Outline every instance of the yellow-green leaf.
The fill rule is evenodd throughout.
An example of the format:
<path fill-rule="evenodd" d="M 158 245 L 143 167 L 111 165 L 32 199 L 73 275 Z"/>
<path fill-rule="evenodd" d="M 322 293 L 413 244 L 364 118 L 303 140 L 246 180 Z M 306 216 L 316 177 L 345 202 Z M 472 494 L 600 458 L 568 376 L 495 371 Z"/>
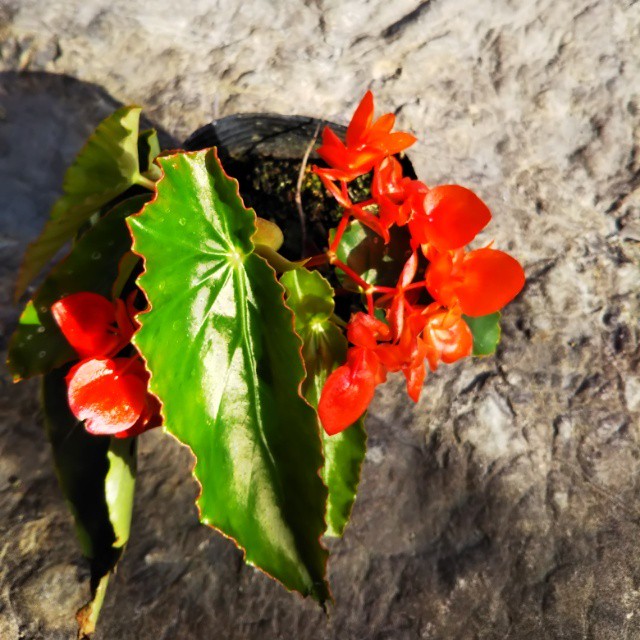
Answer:
<path fill-rule="evenodd" d="M 346 360 L 347 342 L 341 330 L 332 320 L 334 309 L 333 290 L 330 284 L 320 273 L 301 268 L 283 274 L 281 281 L 287 291 L 287 304 L 294 311 L 296 331 L 303 339 L 303 354 L 307 376 L 303 384 L 303 393 L 313 407 L 317 408 L 323 386 L 329 374 Z M 327 535 L 341 536 L 348 522 L 355 499 L 366 448 L 366 436 L 363 417 L 340 434 L 329 436 L 320 426 L 325 460 L 322 475 L 329 492 L 326 517 L 327 523 Z"/>
<path fill-rule="evenodd" d="M 134 184 L 150 187 L 154 183 L 140 174 L 138 154 L 138 131 L 141 108 L 128 106 L 119 109 L 100 123 L 65 174 L 63 186 L 63 194 L 54 205 L 49 219 L 39 237 L 28 246 L 18 277 L 16 287 L 16 299 L 22 295 L 31 281 L 66 242 L 70 241 L 92 215 Z"/>

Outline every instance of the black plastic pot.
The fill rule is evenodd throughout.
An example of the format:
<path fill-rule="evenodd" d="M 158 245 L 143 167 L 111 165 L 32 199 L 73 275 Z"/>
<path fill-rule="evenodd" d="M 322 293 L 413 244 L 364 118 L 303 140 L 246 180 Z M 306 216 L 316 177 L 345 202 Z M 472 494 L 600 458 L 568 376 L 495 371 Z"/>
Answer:
<path fill-rule="evenodd" d="M 280 253 L 295 261 L 305 255 L 318 254 L 326 249 L 329 229 L 336 226 L 341 214 L 340 209 L 310 170 L 311 165 L 320 160 L 314 150 L 320 145 L 323 128 L 328 125 L 343 139 L 347 128 L 335 123 L 305 116 L 289 116 L 266 113 L 249 113 L 220 118 L 196 130 L 184 143 L 184 149 L 191 151 L 216 146 L 226 171 L 239 181 L 241 193 L 246 205 L 255 209 L 258 215 L 275 221 L 285 231 L 285 243 Z M 295 197 L 302 160 L 315 137 L 302 185 L 301 196 L 305 227 L 304 233 Z M 406 157 L 402 161 L 406 175 L 415 177 L 413 167 Z"/>

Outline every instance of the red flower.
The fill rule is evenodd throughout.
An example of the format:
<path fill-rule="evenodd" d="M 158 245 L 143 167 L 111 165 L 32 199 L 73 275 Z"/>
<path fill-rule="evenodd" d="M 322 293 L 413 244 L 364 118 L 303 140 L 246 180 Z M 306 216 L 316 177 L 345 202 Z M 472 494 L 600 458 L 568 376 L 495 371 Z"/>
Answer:
<path fill-rule="evenodd" d="M 131 320 L 124 302 L 118 298 L 115 305 L 101 295 L 88 292 L 82 292 L 67 296 L 52 305 L 51 312 L 65 337 L 80 357 L 97 357 L 114 355 L 129 343 L 136 328 Z"/>
<path fill-rule="evenodd" d="M 130 344 L 131 337 L 138 327 L 133 318 L 136 311 L 133 305 L 134 292 L 126 304 L 119 299 L 114 303 L 95 293 L 82 292 L 68 296 L 52 305 L 52 313 L 62 332 L 82 359 L 67 373 L 68 400 L 71 411 L 78 419 L 83 421 L 88 432 L 99 435 L 132 436 L 160 424 L 159 401 L 146 390 L 149 376 L 139 356 L 135 354 L 128 357 L 113 357 Z"/>
<path fill-rule="evenodd" d="M 136 358 L 94 359 L 82 360 L 72 368 L 66 378 L 68 387 L 68 398 L 71 411 L 78 419 L 84 421 L 86 430 L 90 433 L 98 435 L 114 435 L 133 428 L 138 422 L 143 422 L 149 418 L 152 407 L 148 401 L 147 384 L 149 376 L 140 360 Z"/>
<path fill-rule="evenodd" d="M 423 339 L 426 346 L 426 354 L 431 370 L 435 371 L 440 361 L 450 364 L 464 357 L 471 355 L 473 347 L 473 336 L 469 327 L 458 312 L 441 310 L 434 313 L 428 318 L 423 334 Z"/>
<path fill-rule="evenodd" d="M 517 295 L 524 285 L 524 273 L 519 263 L 506 253 L 489 248 L 466 252 L 464 248 L 490 222 L 491 214 L 487 206 L 472 191 L 457 185 L 442 185 L 430 189 L 422 182 L 403 176 L 402 165 L 394 156 L 416 140 L 407 133 L 391 133 L 395 116 L 387 114 L 373 122 L 373 96 L 368 91 L 353 115 L 344 144 L 329 128 L 325 129 L 318 153 L 330 166 L 325 169 L 314 168 L 328 190 L 343 208 L 343 214 L 326 251 L 327 260 L 357 284 L 365 297 L 368 313 L 355 313 L 347 326 L 347 337 L 351 345 L 347 353 L 347 361 L 327 378 L 319 403 L 319 416 L 328 434 L 339 433 L 363 414 L 372 398 L 375 386 L 384 380 L 388 372 L 401 372 L 405 375 L 408 395 L 415 401 L 419 399 L 428 365 L 434 371 L 440 362 L 452 363 L 473 353 L 473 335 L 462 314 L 480 316 L 495 312 Z M 353 217 L 368 226 L 389 243 L 391 227 L 408 225 L 411 253 L 394 288 L 369 282 L 338 258 L 338 250 L 345 231 Z M 346 183 L 372 169 L 371 200 L 352 203 Z M 429 264 L 423 272 L 417 251 L 420 247 Z M 427 304 L 427 291 L 435 302 Z M 384 312 L 384 321 L 373 315 Z"/>
<path fill-rule="evenodd" d="M 418 256 L 415 250 L 405 264 L 399 277 L 394 296 L 393 296 L 389 311 L 389 319 L 395 339 L 399 339 L 403 333 L 405 312 L 412 307 L 406 297 L 407 292 L 406 289 L 414 280 L 418 264 Z"/>
<path fill-rule="evenodd" d="M 441 251 L 457 249 L 471 242 L 480 231 L 487 225 L 491 218 L 491 214 L 487 206 L 472 191 L 458 185 L 444 185 L 429 189 L 419 205 L 414 207 L 409 224 L 411 236 L 419 244 L 431 244 Z"/>
<path fill-rule="evenodd" d="M 372 93 L 368 91 L 357 108 L 347 129 L 345 145 L 329 127 L 324 127 L 322 144 L 316 152 L 331 168 L 318 170 L 331 179 L 349 181 L 370 171 L 378 161 L 385 157 L 399 153 L 413 144 L 417 139 L 408 133 L 391 131 L 395 122 L 395 116 L 389 113 L 380 117 L 377 121 L 373 122 L 374 106 Z"/>
<path fill-rule="evenodd" d="M 406 225 L 415 210 L 424 209 L 423 202 L 428 189 L 424 183 L 407 177 L 403 177 L 402 166 L 396 158 L 390 156 L 382 160 L 375 168 L 371 188 L 372 195 L 379 208 L 379 215 L 382 223 L 387 229 L 394 224 L 400 226 Z"/>
<path fill-rule="evenodd" d="M 327 379 L 324 385 L 318 407 L 318 413 L 322 424 L 328 435 L 334 435 L 342 431 L 357 421 L 366 410 L 373 397 L 375 388 L 379 383 L 384 381 L 386 373 L 375 353 L 371 350 L 361 347 L 349 348 L 346 364 L 335 369 Z"/>
<path fill-rule="evenodd" d="M 378 346 L 378 341 L 387 341 L 391 339 L 392 335 L 390 328 L 386 323 L 374 316 L 360 312 L 353 315 L 347 326 L 347 339 L 354 345 L 368 349 L 373 349 Z"/>
<path fill-rule="evenodd" d="M 506 253 L 486 247 L 466 253 L 463 249 L 452 252 L 439 253 L 435 251 L 429 251 L 430 266 L 427 271 L 426 282 L 427 289 L 434 299 L 450 310 L 458 305 L 463 314 L 474 317 L 490 314 L 499 310 L 514 298 L 524 286 L 525 279 L 524 272 L 519 262 Z"/>

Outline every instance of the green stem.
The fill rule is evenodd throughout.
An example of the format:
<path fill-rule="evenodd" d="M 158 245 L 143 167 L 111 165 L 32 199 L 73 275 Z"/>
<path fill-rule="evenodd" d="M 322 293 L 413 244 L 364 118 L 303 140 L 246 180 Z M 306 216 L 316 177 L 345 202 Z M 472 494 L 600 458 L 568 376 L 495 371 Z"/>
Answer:
<path fill-rule="evenodd" d="M 155 182 L 144 176 L 140 174 L 135 181 L 135 183 L 151 191 L 155 191 Z"/>
<path fill-rule="evenodd" d="M 92 600 L 77 612 L 76 617 L 78 624 L 78 637 L 82 640 L 88 639 L 94 633 L 97 622 L 105 597 L 108 581 L 110 576 L 110 572 L 106 572 L 101 578 L 92 596 Z"/>

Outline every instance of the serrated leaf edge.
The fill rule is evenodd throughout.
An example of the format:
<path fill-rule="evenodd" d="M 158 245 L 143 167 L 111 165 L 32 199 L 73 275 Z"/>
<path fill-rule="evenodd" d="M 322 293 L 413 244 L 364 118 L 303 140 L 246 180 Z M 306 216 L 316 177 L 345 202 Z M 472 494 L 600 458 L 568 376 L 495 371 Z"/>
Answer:
<path fill-rule="evenodd" d="M 208 527 L 232 542 L 242 553 L 244 563 L 253 567 L 282 586 L 287 591 L 294 594 L 302 599 L 309 596 L 313 596 L 313 593 L 304 594 L 288 587 L 284 583 L 264 569 L 247 560 L 246 549 L 234 538 L 213 524 L 204 520 L 199 502 L 203 492 L 203 486 L 196 474 L 196 469 L 198 458 L 192 448 L 166 429 L 162 398 L 154 391 L 154 376 L 152 371 L 146 366 L 149 376 L 148 388 L 158 400 L 160 404 L 159 412 L 163 421 L 162 431 L 175 440 L 181 446 L 189 450 L 194 462 L 191 471 L 191 476 L 194 480 L 198 488 L 198 494 L 195 501 L 199 522 Z M 143 268 L 136 282 L 137 286 L 141 289 L 147 299 L 148 307 L 138 315 L 144 315 L 152 311 L 152 304 L 144 288 L 139 281 L 146 272 L 146 261 L 144 255 L 136 251 L 136 240 L 129 222 L 129 218 L 135 218 L 143 214 L 147 207 L 155 203 L 158 197 L 158 186 L 165 178 L 165 173 L 160 164 L 162 174 L 156 182 L 156 187 L 153 193 L 153 197 L 144 205 L 140 211 L 127 218 L 127 227 L 132 239 L 132 251 L 141 258 Z M 295 330 L 295 315 L 285 301 L 285 289 L 279 281 L 275 269 L 260 255 L 256 256 L 269 267 L 280 290 L 283 304 L 285 308 L 289 313 L 292 331 L 298 342 L 298 351 L 304 371 L 304 375 L 298 383 L 297 392 L 300 398 L 315 411 L 303 396 L 301 390 L 302 385 L 307 375 L 306 367 L 302 355 L 303 341 Z M 180 156 L 193 157 L 204 152 L 213 152 L 221 167 L 224 175 L 235 183 L 235 191 L 245 206 L 241 195 L 238 180 L 227 174 L 218 155 L 216 146 L 194 151 L 179 151 L 172 153 L 162 154 L 162 159 Z M 324 575 L 327 575 L 329 552 L 326 546 L 322 542 L 322 537 L 327 532 L 326 513 L 326 507 L 322 516 L 324 528 L 318 539 L 319 546 L 325 552 L 323 562 Z M 317 475 L 328 494 L 328 490 L 321 475 L 322 466 L 315 470 Z M 329 582 L 325 577 L 329 602 L 334 602 Z M 252 214 L 256 220 L 257 215 L 254 209 L 245 207 L 245 211 Z M 326 613 L 326 601 L 318 599 L 320 605 Z M 319 448 L 320 453 L 323 457 L 322 444 L 318 432 Z M 134 334 L 132 342 L 136 342 Z M 140 354 L 146 364 L 145 358 Z"/>

